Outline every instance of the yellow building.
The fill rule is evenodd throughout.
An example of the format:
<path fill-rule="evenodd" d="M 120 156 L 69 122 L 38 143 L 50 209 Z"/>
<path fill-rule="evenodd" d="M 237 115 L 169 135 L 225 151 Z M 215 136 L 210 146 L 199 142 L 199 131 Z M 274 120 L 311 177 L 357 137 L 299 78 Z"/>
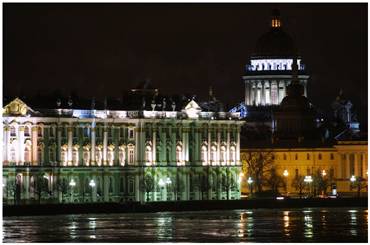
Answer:
<path fill-rule="evenodd" d="M 260 155 L 267 166 L 265 170 L 270 167 L 276 168 L 276 173 L 280 178 L 284 180 L 286 186 L 279 186 L 279 193 L 294 196 L 298 195 L 299 191 L 293 183 L 298 175 L 306 178 L 303 194 L 308 195 L 312 190 L 314 183 L 309 181 L 311 175 L 311 178 L 320 173 L 323 180 L 327 180 L 328 185 L 327 192 L 329 195 L 335 189 L 339 196 L 353 195 L 357 193 L 358 189 L 358 185 L 361 185 L 360 192 L 367 192 L 368 150 L 367 141 L 338 141 L 332 145 L 313 147 L 301 147 L 297 146 L 293 148 L 274 146 L 270 146 L 254 148 L 241 148 L 241 157 L 244 167 L 244 174 L 241 178 L 242 182 L 242 193 L 250 193 L 250 189 L 252 188 L 255 181 L 251 175 L 247 165 L 247 160 L 253 155 Z M 263 190 L 271 189 L 268 185 L 264 184 Z"/>

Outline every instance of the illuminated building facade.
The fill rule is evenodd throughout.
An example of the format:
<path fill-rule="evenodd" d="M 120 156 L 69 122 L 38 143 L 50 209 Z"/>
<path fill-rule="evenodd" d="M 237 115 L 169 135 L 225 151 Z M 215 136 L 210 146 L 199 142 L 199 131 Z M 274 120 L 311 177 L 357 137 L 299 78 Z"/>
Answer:
<path fill-rule="evenodd" d="M 3 192 L 4 202 L 8 204 L 21 203 L 103 202 L 189 200 L 238 199 L 240 195 L 240 128 L 243 122 L 239 120 L 239 113 L 219 112 L 203 112 L 196 102 L 192 100 L 180 111 L 157 111 L 154 104 L 151 110 L 134 111 L 61 109 L 43 109 L 34 110 L 17 98 L 3 108 Z"/>
<path fill-rule="evenodd" d="M 293 58 L 298 54 L 293 40 L 288 34 L 283 31 L 279 12 L 274 10 L 271 22 L 271 29 L 259 38 L 253 55 L 250 58 L 250 63 L 246 65 L 246 72 L 243 78 L 245 85 L 245 105 L 250 106 L 260 106 L 279 105 L 282 100 L 287 94 L 287 86 L 292 82 L 292 70 Z M 300 82 L 304 87 L 304 95 L 307 96 L 307 81 L 309 77 L 306 73 L 305 67 L 299 55 L 297 60 L 298 66 L 298 77 Z"/>
<path fill-rule="evenodd" d="M 272 158 L 272 164 L 276 170 L 276 174 L 283 179 L 285 186 L 279 187 L 279 192 L 284 195 L 295 196 L 299 196 L 299 190 L 294 183 L 295 179 L 299 176 L 305 177 L 309 176 L 313 177 L 319 173 L 323 180 L 327 182 L 327 194 L 332 194 L 334 188 L 339 196 L 354 196 L 358 190 L 359 180 L 361 179 L 361 193 L 367 193 L 368 165 L 368 150 L 367 141 L 345 140 L 347 141 L 339 141 L 332 145 L 308 146 L 310 145 L 289 147 L 281 145 L 277 145 L 254 148 L 250 147 L 241 149 L 241 160 L 246 159 L 251 153 L 256 154 L 262 153 L 266 158 Z M 312 191 L 314 183 L 303 183 L 303 189 L 302 191 L 305 196 L 312 194 Z M 246 181 L 249 176 L 246 174 L 243 180 L 242 193 L 250 193 L 251 190 Z M 356 178 L 351 180 L 352 176 Z M 268 186 L 263 189 L 269 189 Z"/>

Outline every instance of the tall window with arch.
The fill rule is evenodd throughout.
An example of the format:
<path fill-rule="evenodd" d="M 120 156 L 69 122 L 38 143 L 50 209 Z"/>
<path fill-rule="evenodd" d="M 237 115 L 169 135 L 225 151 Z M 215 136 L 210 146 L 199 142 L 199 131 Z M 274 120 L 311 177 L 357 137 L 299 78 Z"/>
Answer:
<path fill-rule="evenodd" d="M 38 164 L 41 165 L 42 165 L 43 161 L 44 163 L 43 147 L 41 144 L 38 148 L 38 149 L 37 153 L 38 152 L 37 156 Z"/>
<path fill-rule="evenodd" d="M 12 137 L 16 137 L 16 128 L 13 126 L 11 126 L 10 129 L 10 136 Z"/>
<path fill-rule="evenodd" d="M 236 163 L 236 151 L 235 146 L 231 146 L 230 149 L 230 163 L 231 165 L 235 165 Z"/>
<path fill-rule="evenodd" d="M 216 146 L 211 146 L 211 152 L 210 156 L 211 160 L 210 158 L 211 162 L 211 165 L 217 165 L 217 150 Z"/>
<path fill-rule="evenodd" d="M 152 164 L 152 147 L 149 145 L 146 146 L 145 155 L 145 161 L 147 166 L 153 165 Z"/>
<path fill-rule="evenodd" d="M 76 166 L 80 165 L 79 164 L 79 154 L 78 147 L 75 146 L 73 149 L 72 156 L 73 165 Z"/>
<path fill-rule="evenodd" d="M 61 160 L 63 164 L 63 166 L 67 166 L 68 160 L 67 150 L 67 146 L 62 146 L 61 153 Z"/>
<path fill-rule="evenodd" d="M 119 161 L 121 166 L 124 166 L 125 164 L 126 157 L 125 153 L 126 155 L 125 146 L 123 145 L 122 144 L 119 148 Z"/>
<path fill-rule="evenodd" d="M 49 148 L 49 162 L 53 162 L 52 163 L 56 162 L 55 149 L 55 145 L 51 145 Z"/>
<path fill-rule="evenodd" d="M 178 166 L 184 165 L 183 164 L 182 151 L 182 147 L 181 145 L 177 145 L 176 148 L 176 161 Z"/>
<path fill-rule="evenodd" d="M 220 148 L 220 159 L 221 165 L 226 165 L 226 159 L 227 157 L 226 152 L 226 148 L 223 144 Z"/>
<path fill-rule="evenodd" d="M 207 165 L 208 163 L 207 164 L 208 160 L 208 157 L 207 146 L 203 145 L 201 148 L 201 157 L 202 165 Z"/>
<path fill-rule="evenodd" d="M 128 164 L 130 164 L 130 165 L 134 164 L 134 159 L 135 161 L 134 156 L 134 147 L 133 145 L 129 145 L 128 148 Z"/>
<path fill-rule="evenodd" d="M 24 162 L 26 163 L 30 163 L 31 161 L 31 149 L 29 145 L 26 145 L 24 151 Z"/>
<path fill-rule="evenodd" d="M 114 160 L 114 145 L 111 145 L 108 147 L 107 158 L 109 166 L 113 166 Z"/>
<path fill-rule="evenodd" d="M 24 129 L 24 136 L 26 137 L 30 137 L 30 128 L 27 126 L 25 126 Z"/>
<path fill-rule="evenodd" d="M 96 154 L 95 158 L 98 166 L 101 166 L 102 162 L 102 151 L 101 147 L 96 147 L 95 156 Z"/>
<path fill-rule="evenodd" d="M 88 147 L 84 147 L 83 155 L 83 159 L 85 166 L 89 166 L 90 160 L 90 149 Z"/>

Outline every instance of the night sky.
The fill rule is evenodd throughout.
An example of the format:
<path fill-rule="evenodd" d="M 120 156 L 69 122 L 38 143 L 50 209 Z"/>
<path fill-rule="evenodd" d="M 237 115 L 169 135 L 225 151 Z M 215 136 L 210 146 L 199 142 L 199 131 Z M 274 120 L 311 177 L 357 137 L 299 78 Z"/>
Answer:
<path fill-rule="evenodd" d="M 207 98 L 209 86 L 213 86 L 216 97 L 230 106 L 244 100 L 244 87 L 241 76 L 244 72 L 244 67 L 253 51 L 258 37 L 269 30 L 272 8 L 278 8 L 281 13 L 283 27 L 294 39 L 310 75 L 308 97 L 312 103 L 324 109 L 333 101 L 341 88 L 363 114 L 367 113 L 367 65 L 367 4 L 176 4 L 3 4 L 4 96 L 15 96 L 22 92 L 27 95 L 33 95 L 39 92 L 46 93 L 59 88 L 67 94 L 73 91 L 84 97 L 120 96 L 124 90 L 131 88 L 146 79 L 150 79 L 162 94 L 175 94 L 186 93 L 197 94 L 199 99 Z"/>

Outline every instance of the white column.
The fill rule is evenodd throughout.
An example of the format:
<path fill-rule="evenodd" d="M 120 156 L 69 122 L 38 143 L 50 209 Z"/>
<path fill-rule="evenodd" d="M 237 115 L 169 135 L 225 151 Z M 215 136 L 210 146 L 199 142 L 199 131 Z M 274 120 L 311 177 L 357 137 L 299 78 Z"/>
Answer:
<path fill-rule="evenodd" d="M 107 165 L 107 148 L 108 134 L 107 130 L 108 130 L 107 126 L 105 125 L 103 129 L 104 130 L 103 133 L 103 164 L 104 166 Z"/>
<path fill-rule="evenodd" d="M 183 127 L 182 130 L 182 154 L 181 152 L 182 156 L 182 160 L 184 161 L 185 164 L 186 160 L 186 151 L 187 147 L 186 136 L 186 128 Z"/>
<path fill-rule="evenodd" d="M 255 81 L 255 85 L 254 96 L 254 100 L 256 107 L 258 105 L 259 101 L 257 101 L 258 87 L 258 81 Z"/>
<path fill-rule="evenodd" d="M 236 153 L 235 151 L 236 157 L 236 164 L 239 165 L 240 163 L 240 128 L 238 124 L 236 131 Z"/>
<path fill-rule="evenodd" d="M 250 97 L 250 86 L 249 81 L 245 81 L 245 104 L 248 105 L 249 105 Z"/>
<path fill-rule="evenodd" d="M 213 164 L 211 162 L 211 157 L 210 159 L 211 153 L 211 135 L 210 130 L 210 126 L 208 123 L 208 132 L 207 136 L 208 144 L 208 150 L 207 154 L 208 152 L 207 159 L 208 157 L 207 161 L 208 159 L 208 165 L 209 165 Z"/>
<path fill-rule="evenodd" d="M 38 137 L 37 127 L 35 124 L 34 128 L 33 126 L 31 131 L 32 135 L 32 162 L 34 166 L 37 165 L 38 165 L 38 161 L 37 156 L 38 158 L 37 150 L 38 140 L 37 136 Z"/>
<path fill-rule="evenodd" d="M 276 104 L 280 104 L 280 95 L 281 97 L 280 93 L 279 84 L 279 80 L 274 81 L 276 82 L 276 93 L 277 97 Z"/>
<path fill-rule="evenodd" d="M 24 126 L 19 126 L 18 129 L 18 154 L 19 164 L 22 165 L 24 164 Z"/>
<path fill-rule="evenodd" d="M 266 104 L 265 95 L 266 97 L 265 93 L 266 95 L 265 91 L 266 93 L 265 88 L 265 82 L 263 79 L 262 83 L 261 92 L 261 104 L 264 105 Z"/>
<path fill-rule="evenodd" d="M 4 156 L 3 157 L 3 164 L 7 165 L 8 163 L 9 157 L 9 153 L 10 137 L 10 129 L 8 125 L 4 126 L 4 130 L 3 132 L 4 136 L 3 143 L 4 150 L 3 151 Z"/>
<path fill-rule="evenodd" d="M 187 162 L 189 162 L 189 133 L 190 131 L 187 124 L 185 129 L 184 127 L 185 134 L 185 138 L 186 146 L 184 147 L 185 155 L 185 159 L 183 159 Z"/>
<path fill-rule="evenodd" d="M 68 154 L 67 152 L 68 156 L 68 166 L 71 166 L 72 164 L 72 154 L 73 138 L 73 125 L 69 125 L 68 128 Z"/>
<path fill-rule="evenodd" d="M 90 157 L 91 161 L 91 166 L 94 166 L 96 162 L 95 156 L 95 152 L 96 136 L 96 131 L 95 131 L 96 129 L 94 124 L 91 128 L 91 159 Z"/>
<path fill-rule="evenodd" d="M 157 164 L 156 163 L 156 154 L 157 156 L 156 151 L 156 130 L 157 130 L 154 124 L 153 123 L 152 130 L 152 147 L 153 145 L 152 150 L 152 157 L 153 165 Z"/>
<path fill-rule="evenodd" d="M 61 131 L 64 129 L 60 126 L 62 125 L 58 125 L 57 130 L 57 161 L 60 166 L 62 165 L 61 146 Z"/>
<path fill-rule="evenodd" d="M 226 164 L 229 165 L 230 165 L 230 125 L 228 125 L 227 132 L 227 138 L 226 153 Z"/>
<path fill-rule="evenodd" d="M 219 128 L 217 128 L 217 164 L 220 165 L 221 165 L 220 158 L 220 154 L 221 138 L 221 129 Z"/>
<path fill-rule="evenodd" d="M 359 165 L 358 158 L 359 160 L 358 156 L 359 155 L 355 153 L 354 156 L 354 175 L 356 176 L 360 176 Z"/>

